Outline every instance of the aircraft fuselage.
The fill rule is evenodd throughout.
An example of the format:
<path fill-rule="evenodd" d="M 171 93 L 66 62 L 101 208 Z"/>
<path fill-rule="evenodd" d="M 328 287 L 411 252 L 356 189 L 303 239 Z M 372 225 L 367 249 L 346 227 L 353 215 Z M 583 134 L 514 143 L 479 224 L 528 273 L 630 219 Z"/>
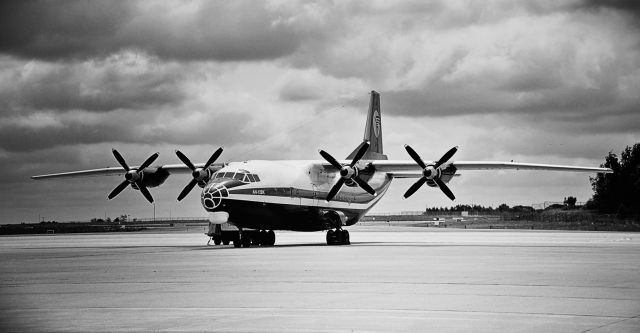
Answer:
<path fill-rule="evenodd" d="M 334 168 L 323 166 L 322 161 L 264 161 L 257 160 L 231 163 L 216 172 L 204 187 L 201 196 L 201 204 L 211 214 L 213 222 L 228 222 L 241 228 L 279 230 L 312 231 L 325 230 L 354 224 L 379 201 L 388 188 L 392 179 L 385 173 L 377 172 L 364 161 L 357 164 L 359 176 L 375 189 L 377 196 L 369 194 L 353 183 L 347 182 L 331 202 L 325 202 L 326 194 L 341 175 Z"/>

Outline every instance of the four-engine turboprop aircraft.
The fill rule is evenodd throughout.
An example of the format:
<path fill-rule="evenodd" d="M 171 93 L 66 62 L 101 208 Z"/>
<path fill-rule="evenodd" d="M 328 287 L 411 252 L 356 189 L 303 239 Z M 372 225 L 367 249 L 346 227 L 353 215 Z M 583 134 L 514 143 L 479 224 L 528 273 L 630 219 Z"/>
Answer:
<path fill-rule="evenodd" d="M 118 151 L 113 148 L 113 155 L 122 167 L 115 167 L 33 176 L 32 179 L 44 179 L 100 175 L 124 175 L 124 180 L 107 196 L 111 200 L 128 186 L 140 191 L 149 202 L 153 202 L 152 195 L 147 188 L 161 185 L 172 173 L 191 173 L 192 178 L 176 199 L 181 200 L 197 185 L 202 188 L 201 201 L 203 207 L 210 215 L 210 230 L 208 234 L 216 244 L 233 242 L 235 247 L 257 245 L 269 246 L 275 243 L 275 230 L 312 231 L 327 230 L 326 239 L 328 245 L 349 244 L 349 232 L 343 228 L 354 224 L 381 199 L 395 178 L 418 178 L 403 196 L 408 198 L 425 184 L 438 188 L 453 201 L 455 196 L 446 184 L 460 171 L 509 169 L 516 170 L 542 170 L 599 173 L 610 173 L 611 169 L 603 168 L 505 162 L 449 161 L 456 152 L 458 147 L 451 148 L 438 161 L 424 160 L 408 145 L 404 146 L 412 160 L 388 160 L 383 151 L 380 100 L 379 93 L 372 91 L 363 142 L 344 160 L 338 160 L 326 151 L 318 151 L 323 160 L 257 160 L 223 163 L 214 163 L 222 152 L 222 148 L 217 149 L 205 164 L 193 164 L 181 151 L 176 151 L 176 156 L 184 163 L 151 167 L 159 153 L 153 154 L 139 166 L 130 167 Z"/>

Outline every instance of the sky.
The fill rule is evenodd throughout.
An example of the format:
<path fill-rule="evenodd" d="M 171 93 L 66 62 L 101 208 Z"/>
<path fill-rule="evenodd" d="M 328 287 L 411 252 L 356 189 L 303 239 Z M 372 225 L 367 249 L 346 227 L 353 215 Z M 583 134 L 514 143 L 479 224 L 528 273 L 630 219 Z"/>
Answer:
<path fill-rule="evenodd" d="M 113 176 L 44 181 L 30 180 L 35 175 L 118 165 L 110 151 L 116 147 L 131 165 L 139 164 L 155 151 L 161 153 L 156 164 L 180 164 L 173 151 L 178 148 L 194 161 L 204 162 L 220 145 L 226 149 L 218 161 L 261 159 L 319 159 L 318 148 L 344 158 L 362 141 L 370 90 L 380 92 L 385 153 L 392 159 L 409 159 L 403 144 L 409 144 L 426 160 L 436 160 L 452 146 L 460 146 L 454 160 L 508 161 L 590 166 L 599 166 L 609 151 L 620 152 L 625 146 L 640 142 L 640 1 L 297 1 L 55 1 L 1 1 L 0 7 L 0 223 L 36 222 L 40 219 L 62 221 L 127 214 L 138 217 L 159 216 L 206 216 L 195 190 L 182 203 L 175 200 L 190 175 L 173 175 L 160 187 L 150 189 L 156 201 L 155 207 L 130 188 L 111 201 L 105 197 L 123 179 Z M 453 204 L 528 205 L 575 196 L 583 202 L 593 195 L 587 174 L 522 171 L 469 171 L 451 181 L 450 187 L 458 199 Z M 452 204 L 438 189 L 424 188 L 405 201 L 401 196 L 414 181 L 397 179 L 372 212 L 413 211 Z"/>

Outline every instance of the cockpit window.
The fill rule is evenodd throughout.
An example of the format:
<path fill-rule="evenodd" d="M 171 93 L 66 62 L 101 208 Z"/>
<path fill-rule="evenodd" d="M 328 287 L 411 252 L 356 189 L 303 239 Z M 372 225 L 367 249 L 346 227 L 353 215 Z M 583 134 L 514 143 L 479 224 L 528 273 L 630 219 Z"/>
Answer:
<path fill-rule="evenodd" d="M 224 178 L 233 179 L 246 183 L 257 182 L 261 181 L 257 174 L 252 174 L 245 170 L 240 170 L 237 172 L 217 172 L 214 177 L 215 178 Z"/>

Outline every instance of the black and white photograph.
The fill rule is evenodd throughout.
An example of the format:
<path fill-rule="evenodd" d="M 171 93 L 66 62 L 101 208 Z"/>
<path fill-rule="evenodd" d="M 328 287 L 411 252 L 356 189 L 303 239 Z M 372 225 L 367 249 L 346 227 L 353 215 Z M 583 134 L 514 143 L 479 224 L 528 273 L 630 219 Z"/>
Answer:
<path fill-rule="evenodd" d="M 0 3 L 0 332 L 640 332 L 640 0 L 493 1 L 449 0 L 365 1 L 223 1 L 9 0 Z"/>

